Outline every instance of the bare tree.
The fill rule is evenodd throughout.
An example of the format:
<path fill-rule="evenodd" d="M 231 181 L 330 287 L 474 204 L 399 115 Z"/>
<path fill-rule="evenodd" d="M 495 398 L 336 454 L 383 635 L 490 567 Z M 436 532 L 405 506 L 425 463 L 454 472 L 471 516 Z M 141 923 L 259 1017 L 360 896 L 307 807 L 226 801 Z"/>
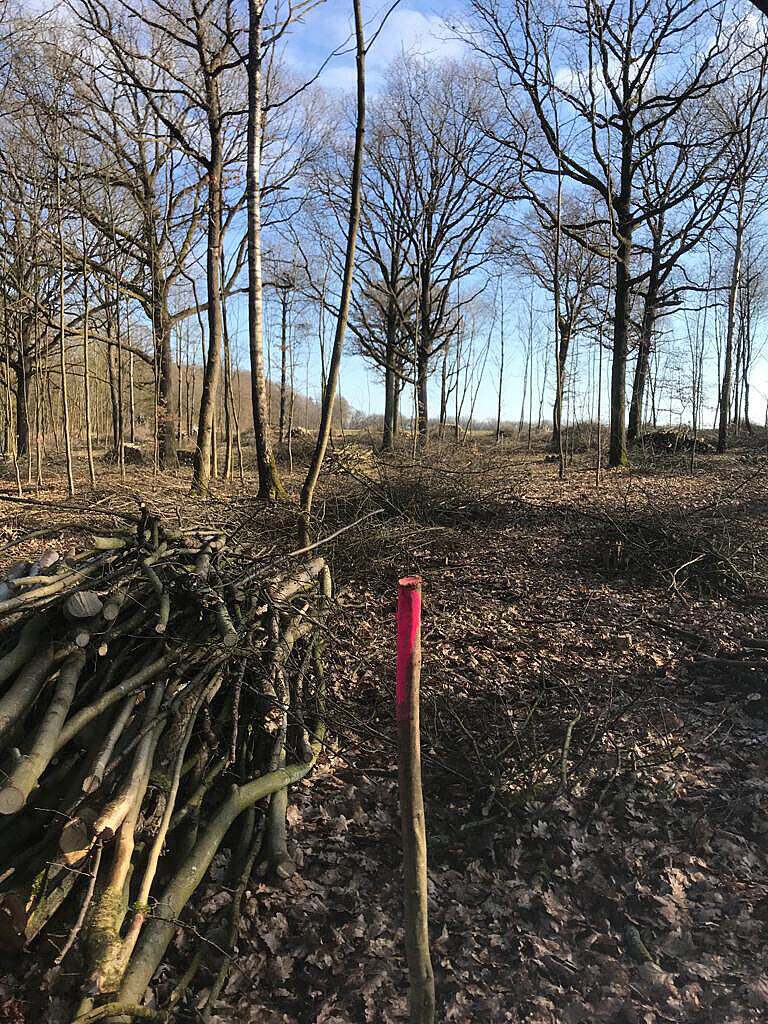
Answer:
<path fill-rule="evenodd" d="M 718 454 L 726 451 L 732 403 L 734 349 L 737 333 L 737 311 L 745 237 L 750 225 L 764 205 L 762 193 L 765 183 L 764 168 L 768 147 L 768 116 L 766 76 L 768 65 L 768 47 L 763 43 L 759 68 L 749 77 L 744 76 L 718 91 L 711 108 L 715 120 L 732 141 L 732 154 L 735 166 L 732 200 L 727 211 L 727 219 L 731 234 L 732 261 L 728 291 L 727 315 L 722 383 L 719 400 Z"/>
<path fill-rule="evenodd" d="M 349 308 L 354 270 L 356 244 L 360 218 L 362 170 L 363 161 L 366 107 L 365 78 L 365 63 L 366 51 L 360 0 L 353 0 L 356 56 L 356 127 L 351 182 L 346 251 L 341 288 L 341 293 L 333 346 L 330 358 L 327 381 L 323 394 L 320 423 L 316 443 L 302 488 L 300 498 L 301 519 L 300 526 L 300 543 L 308 546 L 310 539 L 310 519 L 314 492 L 325 455 L 330 433 Z"/>
<path fill-rule="evenodd" d="M 637 303 L 642 302 L 627 432 L 628 440 L 635 440 L 641 433 L 649 361 L 658 322 L 664 314 L 679 306 L 685 294 L 685 257 L 695 252 L 720 218 L 732 187 L 734 164 L 722 150 L 722 137 L 728 137 L 726 130 L 715 144 L 720 158 L 713 163 L 708 152 L 699 148 L 686 149 L 678 142 L 671 147 L 659 144 L 651 149 L 639 169 L 638 203 L 651 210 L 638 232 L 635 248 L 639 268 L 633 273 L 631 284 Z M 675 194 L 688 183 L 689 198 L 672 208 L 658 204 L 656 197 Z M 687 133 L 698 133 L 700 117 L 707 116 L 708 103 L 695 113 L 693 126 L 688 126 Z"/>
<path fill-rule="evenodd" d="M 125 259 L 126 278 L 117 284 L 140 303 L 151 324 L 155 350 L 150 357 L 158 372 L 158 438 L 160 467 L 170 469 L 176 465 L 176 429 L 173 394 L 172 332 L 175 319 L 171 295 L 202 236 L 205 195 L 203 168 L 188 160 L 183 148 L 134 83 L 125 81 L 118 62 L 101 60 L 98 65 L 83 56 L 81 93 L 89 115 L 80 129 L 88 147 L 86 169 L 92 184 L 83 198 L 85 216 L 98 232 L 114 231 L 115 241 Z M 105 195 L 108 191 L 121 212 L 119 224 L 105 224 Z M 160 93 L 165 77 L 156 66 L 147 72 L 147 87 Z M 92 263 L 94 271 L 109 275 L 112 265 Z M 144 353 L 131 353 L 144 359 Z"/>
<path fill-rule="evenodd" d="M 85 24 L 106 46 L 119 69 L 186 156 L 199 169 L 207 184 L 206 207 L 207 231 L 206 257 L 207 307 L 209 342 L 201 396 L 192 490 L 204 496 L 208 491 L 211 472 L 213 428 L 221 364 L 222 333 L 222 286 L 220 272 L 225 210 L 225 176 L 242 158 L 241 136 L 243 112 L 236 71 L 243 59 L 238 47 L 243 33 L 234 5 L 228 0 L 215 9 L 209 5 L 170 6 L 159 0 L 149 0 L 141 6 L 120 0 L 118 8 L 134 19 L 140 30 L 129 30 L 103 0 L 77 0 L 77 8 Z"/>
<path fill-rule="evenodd" d="M 460 311 L 455 300 L 457 282 L 472 278 L 463 300 L 467 302 L 485 286 L 477 275 L 487 255 L 488 230 L 506 200 L 500 186 L 506 170 L 501 147 L 477 128 L 477 111 L 494 96 L 478 67 L 470 70 L 450 61 L 434 61 L 406 54 L 391 66 L 385 86 L 371 108 L 358 269 L 351 326 L 361 350 L 385 371 L 386 427 L 385 446 L 390 445 L 397 378 L 415 386 L 418 439 L 424 444 L 429 434 L 428 383 L 435 357 L 452 341 Z M 348 160 L 342 148 L 320 179 L 324 203 L 336 211 L 330 225 L 339 217 L 338 194 L 345 195 Z M 371 330 L 376 321 L 386 324 L 383 336 Z M 380 305 L 379 312 L 371 316 L 371 303 Z"/>
<path fill-rule="evenodd" d="M 625 387 L 631 325 L 634 234 L 651 218 L 690 199 L 698 184 L 684 178 L 674 189 L 638 200 L 639 174 L 648 154 L 659 147 L 677 148 L 685 161 L 697 150 L 704 166 L 715 167 L 728 145 L 710 119 L 693 116 L 716 85 L 733 74 L 736 59 L 731 42 L 732 30 L 724 30 L 725 5 L 719 2 L 698 6 L 687 0 L 635 4 L 633 0 L 604 8 L 584 0 L 566 9 L 546 3 L 534 7 L 523 0 L 470 0 L 473 19 L 463 35 L 493 68 L 501 97 L 513 126 L 512 145 L 525 129 L 525 144 L 516 149 L 529 195 L 536 195 L 536 180 L 550 180 L 562 173 L 579 187 L 591 190 L 604 209 L 602 220 L 614 239 L 613 362 L 611 376 L 611 424 L 609 462 L 614 466 L 626 463 Z M 567 134 L 558 130 L 558 122 L 572 125 Z"/>
<path fill-rule="evenodd" d="M 259 477 L 259 497 L 269 500 L 283 489 L 278 476 L 269 433 L 269 408 L 264 369 L 263 338 L 263 290 L 261 228 L 261 157 L 263 141 L 263 108 L 262 85 L 264 0 L 248 0 L 248 116 L 247 139 L 247 213 L 249 344 L 250 353 L 252 408 Z"/>
<path fill-rule="evenodd" d="M 758 243 L 753 230 L 748 237 L 745 246 L 739 294 L 739 323 L 735 380 L 736 388 L 734 407 L 737 433 L 742 421 L 748 433 L 754 433 L 750 415 L 750 374 L 752 366 L 761 346 L 756 346 L 756 326 L 765 313 L 767 296 L 765 275 L 763 271 L 766 253 L 765 246 Z"/>
<path fill-rule="evenodd" d="M 541 202 L 531 208 L 523 221 L 507 225 L 498 235 L 496 246 L 503 262 L 522 273 L 556 299 L 557 329 L 555 352 L 555 390 L 554 394 L 552 450 L 560 452 L 561 413 L 571 342 L 578 331 L 586 328 L 603 262 L 599 254 L 606 246 L 607 240 L 596 227 L 589 231 L 586 240 L 582 237 L 582 226 L 594 217 L 594 210 L 567 193 L 562 198 L 560 218 L 557 214 L 557 204 Z"/>

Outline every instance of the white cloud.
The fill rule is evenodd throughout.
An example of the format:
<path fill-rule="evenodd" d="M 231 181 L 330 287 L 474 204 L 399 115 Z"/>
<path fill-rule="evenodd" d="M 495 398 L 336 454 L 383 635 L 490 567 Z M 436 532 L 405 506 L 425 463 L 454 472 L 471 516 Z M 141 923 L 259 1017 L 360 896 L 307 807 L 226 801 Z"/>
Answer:
<path fill-rule="evenodd" d="M 328 89 L 351 91 L 355 85 L 355 62 L 351 49 L 354 42 L 353 24 L 347 0 L 331 0 L 316 9 L 290 38 L 285 56 L 300 74 L 310 76 L 333 50 L 343 46 L 351 51 L 334 58 L 320 76 L 319 82 Z M 440 16 L 429 10 L 420 10 L 412 4 L 408 7 L 398 7 L 392 13 L 372 45 L 366 60 L 368 90 L 374 94 L 381 86 L 385 71 L 394 58 L 404 52 L 418 52 L 435 59 L 459 59 L 465 52 L 464 44 L 452 37 Z M 366 3 L 364 11 L 366 36 L 371 39 L 388 7 L 378 2 Z"/>
<path fill-rule="evenodd" d="M 426 14 L 414 9 L 404 8 L 397 8 L 390 17 L 372 47 L 369 59 L 372 67 L 377 70 L 382 69 L 404 50 L 408 51 L 415 50 L 430 57 L 448 59 L 458 59 L 464 54 L 464 44 L 452 37 L 440 17 L 434 14 Z"/>

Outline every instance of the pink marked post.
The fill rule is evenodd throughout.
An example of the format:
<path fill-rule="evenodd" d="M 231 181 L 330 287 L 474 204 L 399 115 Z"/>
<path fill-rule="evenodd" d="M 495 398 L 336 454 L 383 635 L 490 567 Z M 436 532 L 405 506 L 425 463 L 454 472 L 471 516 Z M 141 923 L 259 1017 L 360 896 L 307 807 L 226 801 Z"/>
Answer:
<path fill-rule="evenodd" d="M 411 687 L 413 664 L 413 656 L 419 642 L 421 618 L 421 577 L 414 576 L 399 579 L 397 611 L 396 704 L 396 721 L 408 721 L 412 717 L 411 702 L 412 698 Z"/>
<path fill-rule="evenodd" d="M 398 741 L 399 784 L 404 868 L 405 941 L 410 981 L 410 1024 L 434 1024 L 435 1016 L 434 976 L 430 958 L 427 891 L 427 840 L 422 786 L 419 718 L 421 651 L 421 577 L 405 577 L 399 581 L 397 612 L 396 714 Z"/>

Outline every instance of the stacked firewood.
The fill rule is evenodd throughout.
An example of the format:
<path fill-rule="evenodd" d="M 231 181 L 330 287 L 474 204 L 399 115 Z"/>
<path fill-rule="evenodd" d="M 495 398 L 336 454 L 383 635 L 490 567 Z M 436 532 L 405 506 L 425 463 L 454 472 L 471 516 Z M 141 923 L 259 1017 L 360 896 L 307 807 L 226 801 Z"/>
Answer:
<path fill-rule="evenodd" d="M 286 843 L 287 786 L 308 774 L 321 748 L 323 699 L 322 647 L 331 594 L 330 572 L 323 558 L 288 557 L 281 571 L 227 536 L 199 529 L 170 528 L 144 508 L 128 530 L 93 537 L 86 551 L 46 552 L 35 562 L 16 565 L 0 583 L 0 947 L 7 952 L 30 947 L 50 951 L 46 983 L 54 986 L 62 968 L 82 981 L 70 1018 L 78 1021 L 146 1019 L 145 992 L 179 924 L 181 914 L 223 843 L 230 849 L 232 899 L 216 926 L 221 957 L 210 990 L 211 1007 L 222 988 L 236 939 L 240 901 L 252 871 L 285 879 L 294 869 Z M 182 987 L 191 985 L 197 966 L 193 963 Z M 184 993 L 176 991 L 171 1005 L 179 1006 Z"/>

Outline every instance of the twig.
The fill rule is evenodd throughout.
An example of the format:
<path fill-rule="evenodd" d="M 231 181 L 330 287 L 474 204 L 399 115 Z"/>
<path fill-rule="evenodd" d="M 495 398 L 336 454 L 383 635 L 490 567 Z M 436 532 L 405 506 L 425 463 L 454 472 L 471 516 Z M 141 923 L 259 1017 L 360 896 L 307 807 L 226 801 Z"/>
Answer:
<path fill-rule="evenodd" d="M 89 907 L 92 901 L 101 860 L 103 847 L 99 839 L 94 849 L 94 858 L 91 872 L 88 887 L 77 918 L 62 949 L 55 959 L 53 967 L 48 973 L 47 979 L 49 983 L 53 982 L 58 974 L 60 966 L 72 947 L 82 927 Z"/>
<path fill-rule="evenodd" d="M 572 739 L 573 729 L 579 720 L 580 716 L 578 715 L 568 722 L 562 751 L 561 762 L 561 783 L 563 791 L 567 789 L 567 768 L 568 756 Z"/>
<path fill-rule="evenodd" d="M 369 518 L 382 513 L 383 509 L 379 508 L 367 513 L 354 522 L 343 527 L 329 535 L 313 543 L 287 553 L 283 557 L 287 558 L 304 554 L 317 548 L 327 543 L 358 525 Z"/>

